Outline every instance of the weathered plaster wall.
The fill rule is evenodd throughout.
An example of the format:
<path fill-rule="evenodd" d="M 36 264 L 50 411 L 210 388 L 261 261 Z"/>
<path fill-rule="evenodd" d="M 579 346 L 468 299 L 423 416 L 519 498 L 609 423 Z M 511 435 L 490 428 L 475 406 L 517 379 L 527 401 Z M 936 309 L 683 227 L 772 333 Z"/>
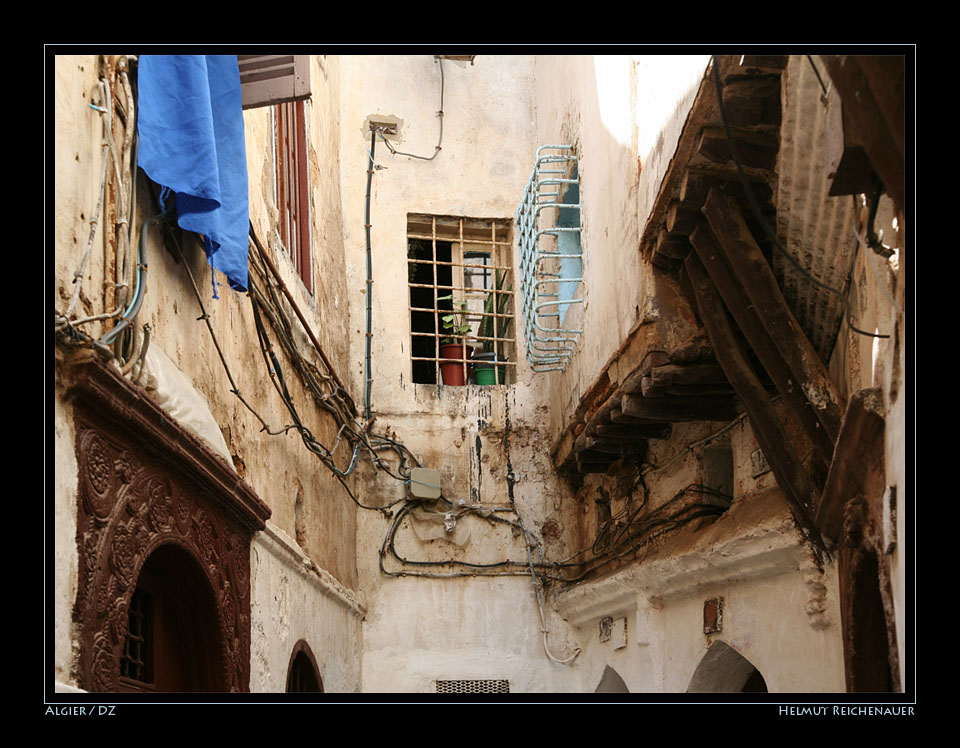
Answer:
<path fill-rule="evenodd" d="M 907 328 L 905 316 L 906 263 L 903 253 L 905 230 L 902 215 L 896 215 L 891 201 L 883 196 L 875 223 L 883 244 L 898 249 L 892 258 L 885 259 L 862 247 L 858 253 L 851 274 L 849 309 L 856 328 L 866 332 L 889 337 L 873 337 L 854 332 L 847 323 L 842 326 L 830 362 L 830 370 L 846 397 L 863 388 L 880 387 L 883 392 L 885 411 L 885 440 L 884 455 L 886 485 L 896 487 L 896 539 L 887 534 L 883 540 L 892 547 L 888 557 L 896 623 L 901 683 L 906 687 L 905 670 L 913 667 L 911 652 L 906 651 L 907 557 L 912 551 L 912 538 L 906 534 L 905 516 L 913 511 L 915 501 L 906 466 L 909 389 L 906 380 L 906 338 L 912 331 Z M 861 210 L 861 222 L 866 220 L 867 210 L 865 206 Z"/>
<path fill-rule="evenodd" d="M 579 157 L 583 262 L 583 304 L 572 308 L 564 325 L 585 330 L 565 371 L 536 375 L 550 404 L 550 435 L 554 440 L 602 368 L 640 316 L 640 258 L 638 253 L 636 124 L 633 105 L 634 83 L 633 61 L 627 56 L 560 56 L 536 56 L 537 106 L 536 144 L 574 143 Z M 529 168 L 533 166 L 533 153 L 528 156 Z"/>
<path fill-rule="evenodd" d="M 578 692 L 576 669 L 550 662 L 544 653 L 534 593 L 528 576 L 471 580 L 409 579 L 393 580 L 379 590 L 364 624 L 364 690 L 370 692 L 433 692 L 435 680 L 509 680 L 511 693 Z M 559 658 L 570 656 L 577 641 L 566 637 L 562 622 L 554 615 L 547 615 L 550 651 Z"/>
<path fill-rule="evenodd" d="M 741 632 L 731 634 L 731 646 L 764 654 L 770 690 L 827 691 L 843 689 L 835 568 L 818 571 L 796 531 L 780 537 L 782 559 L 772 566 L 768 549 L 747 542 L 755 530 L 748 522 L 734 520 L 762 495 L 779 519 L 780 533 L 791 525 L 788 508 L 769 471 L 754 467 L 758 447 L 748 424 L 742 420 L 727 428 L 721 423 L 675 424 L 669 440 L 652 440 L 642 476 L 628 464 L 611 476 L 587 475 L 567 516 L 576 511 L 581 547 L 602 544 L 600 504 L 608 506 L 607 516 L 625 518 L 645 507 L 655 509 L 704 485 L 733 495 L 734 507 L 712 524 L 703 518 L 639 550 L 639 563 L 628 558 L 598 568 L 608 575 L 556 593 L 560 609 L 575 625 L 585 648 L 577 663 L 581 690 L 594 689 L 610 664 L 634 691 L 683 691 L 707 645 L 702 630 L 702 602 L 711 592 L 735 599 Z M 682 308 L 669 303 L 678 293 L 639 258 L 639 232 L 650 213 L 708 63 L 708 57 L 643 57 L 631 60 L 538 58 L 538 124 L 541 142 L 576 142 L 580 145 L 587 305 L 584 310 L 585 339 L 565 372 L 544 377 L 551 405 L 551 435 L 568 423 L 575 407 L 635 324 L 651 326 L 651 348 L 668 350 L 696 330 Z M 629 646 L 620 649 L 598 639 L 597 624 L 604 615 L 626 616 Z M 801 431 L 781 406 L 789 435 L 804 456 L 809 450 Z M 711 543 L 724 548 L 723 557 L 706 562 L 686 546 L 709 549 Z M 650 568 L 661 570 L 681 588 L 647 576 Z M 600 185 L 590 184 L 591 164 L 606 178 Z M 784 637 L 793 637 L 797 649 L 781 644 Z M 566 602 L 583 595 L 582 609 Z M 768 631 L 756 622 L 776 618 Z M 716 484 L 719 468 L 731 476 Z M 625 88 L 637 93 L 633 101 L 622 93 Z M 603 599 L 612 584 L 614 602 Z M 623 212 L 623 204 L 636 205 L 635 212 Z M 816 667 L 795 664 L 814 659 Z M 620 105 L 605 102 L 608 95 Z"/>
<path fill-rule="evenodd" d="M 685 692 L 698 665 L 713 639 L 720 638 L 760 669 L 770 692 L 825 692 L 843 690 L 843 656 L 838 632 L 837 582 L 834 566 L 821 570 L 798 541 L 787 507 L 775 489 L 739 499 L 727 513 L 705 529 L 683 528 L 664 543 L 648 550 L 641 561 L 606 577 L 558 592 L 553 600 L 561 614 L 577 628 L 584 651 L 578 660 L 584 690 L 595 689 L 607 665 L 615 669 L 632 692 Z M 710 636 L 704 635 L 703 601 L 723 596 L 723 632 Z M 599 623 L 603 618 L 626 619 L 626 637 L 601 641 Z"/>
<path fill-rule="evenodd" d="M 65 309 L 73 293 L 72 274 L 87 243 L 90 227 L 79 216 L 90 218 L 97 202 L 96 194 L 101 164 L 101 132 L 93 110 L 88 107 L 97 81 L 96 60 L 87 56 L 62 56 L 57 58 L 54 71 L 55 89 L 55 111 L 58 127 L 65 135 L 56 137 L 54 149 L 57 172 L 54 189 L 55 252 L 52 265 L 56 305 Z M 77 496 L 77 462 L 74 448 L 75 436 L 72 409 L 58 397 L 52 403 L 54 456 L 54 513 L 47 521 L 54 521 L 54 577 L 55 591 L 53 606 L 55 680 L 70 684 L 75 656 L 72 608 L 77 592 L 76 504 Z M 88 313 L 99 311 L 99 288 L 87 286 L 89 290 L 80 296 L 80 307 Z M 90 258 L 88 277 L 102 277 L 103 253 L 99 243 Z"/>
<path fill-rule="evenodd" d="M 372 407 L 378 418 L 373 429 L 394 434 L 427 466 L 441 471 L 444 495 L 452 500 L 508 508 L 511 494 L 526 529 L 544 540 L 549 557 L 563 557 L 574 530 L 560 515 L 566 487 L 552 472 L 542 438 L 545 411 L 521 352 L 516 384 L 500 387 L 442 387 L 410 383 L 406 229 L 407 213 L 512 219 L 534 156 L 535 72 L 532 58 L 480 55 L 474 65 L 444 61 L 443 148 L 431 162 L 393 155 L 378 141 L 374 158 L 383 168 L 374 174 L 371 203 L 373 287 Z M 360 517 L 358 548 L 361 585 L 368 597 L 369 613 L 364 625 L 364 689 L 382 691 L 433 690 L 432 678 L 484 678 L 494 669 L 522 688 L 559 687 L 550 664 L 539 645 L 539 615 L 529 599 L 532 588 L 529 573 L 520 565 L 511 568 L 521 576 L 492 579 L 397 579 L 381 574 L 377 554 L 393 519 L 365 511 Z M 365 275 L 364 205 L 370 138 L 364 124 L 374 115 L 401 121 L 396 150 L 427 156 L 433 155 L 439 132 L 440 70 L 432 55 L 345 57 L 341 62 L 343 102 L 342 180 L 351 309 L 352 382 L 362 382 L 364 357 Z M 459 547 L 443 534 L 405 520 L 397 534 L 397 550 L 408 559 L 430 561 L 454 559 L 475 563 L 496 563 L 506 560 L 526 564 L 527 554 L 522 535 L 477 517 L 462 519 L 452 540 L 470 539 Z M 402 497 L 404 489 L 396 480 L 365 468 L 367 502 L 381 504 Z M 465 568 L 411 566 L 406 571 L 435 573 L 464 572 Z M 488 659 L 491 652 L 510 653 L 509 663 L 494 668 Z M 385 556 L 387 571 L 399 572 L 399 563 Z M 468 612 L 503 609 L 503 617 Z M 516 522 L 519 515 L 506 510 L 498 514 Z"/>
<path fill-rule="evenodd" d="M 564 371 L 541 375 L 551 403 L 550 435 L 554 441 L 585 393 L 636 324 L 644 322 L 661 328 L 656 335 L 681 339 L 688 328 L 664 299 L 670 293 L 639 254 L 639 238 L 671 159 L 707 63 L 707 56 L 537 56 L 537 143 L 575 143 L 580 157 L 582 241 L 584 252 L 584 299 L 582 312 L 574 308 L 569 325 L 584 329 L 579 348 Z"/>
<path fill-rule="evenodd" d="M 251 665 L 251 692 L 283 693 L 286 689 L 287 668 L 294 647 L 300 639 L 306 641 L 316 660 L 325 692 L 339 693 L 360 691 L 360 624 L 364 611 L 362 599 L 316 565 L 291 538 L 268 522 L 267 528 L 257 535 L 251 550 L 252 598 Z"/>
<path fill-rule="evenodd" d="M 154 229 L 149 238 L 147 292 L 136 323 L 152 326 L 151 345 L 163 350 L 209 404 L 210 411 L 228 446 L 234 469 L 272 510 L 274 526 L 300 543 L 315 564 L 348 589 L 356 588 L 355 508 L 333 477 L 304 447 L 294 432 L 281 436 L 266 436 L 260 423 L 230 391 L 231 387 L 204 322 L 186 270 L 192 270 L 226 362 L 241 394 L 275 431 L 292 420 L 268 378 L 259 349 L 249 299 L 221 285 L 218 300 L 212 299 L 210 270 L 200 245 L 189 236 L 183 245 L 184 263 L 173 256 Z M 339 196 L 338 83 L 335 62 L 313 58 L 313 102 L 307 105 L 313 201 L 312 223 L 316 294 L 310 296 L 297 278 L 289 261 L 273 238 L 276 216 L 270 175 L 272 154 L 270 114 L 265 108 L 245 114 L 251 220 L 340 376 L 346 378 L 347 349 L 340 325 L 345 313 L 345 280 Z M 96 202 L 100 170 L 101 115 L 88 106 L 97 82 L 97 56 L 57 57 L 55 69 L 56 133 L 56 251 L 53 263 L 56 307 L 65 310 L 73 289 L 72 274 L 79 265 Z M 70 682 L 73 658 L 70 619 L 76 584 L 75 530 L 71 524 L 76 512 L 76 467 L 73 455 L 72 411 L 58 386 L 54 411 L 56 482 L 57 551 L 55 613 L 57 678 Z M 337 431 L 332 419 L 316 407 L 281 352 L 289 386 L 305 424 L 320 441 L 332 445 Z M 82 282 L 80 314 L 103 312 L 103 231 L 100 227 Z M 337 650 L 327 653 L 318 643 L 313 652 L 338 673 L 335 680 L 348 688 L 357 688 L 356 653 L 337 638 Z M 271 652 L 264 684 L 285 678 L 290 653 Z M 139 219 L 153 213 L 155 208 L 142 182 L 138 197 Z M 356 637 L 357 623 L 341 621 L 336 637 Z M 297 342 L 309 358 L 317 358 L 304 334 Z M 253 626 L 271 636 L 269 621 L 258 620 L 255 613 Z M 82 328 L 96 338 L 104 331 L 100 322 Z"/>

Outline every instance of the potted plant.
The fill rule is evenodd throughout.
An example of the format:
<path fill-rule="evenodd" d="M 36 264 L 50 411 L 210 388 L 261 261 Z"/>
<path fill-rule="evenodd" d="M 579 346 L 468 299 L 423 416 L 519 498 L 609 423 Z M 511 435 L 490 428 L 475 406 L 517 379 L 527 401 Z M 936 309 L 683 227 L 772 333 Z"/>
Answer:
<path fill-rule="evenodd" d="M 452 294 L 436 298 L 438 302 L 451 300 L 453 308 L 451 312 L 442 316 L 440 320 L 446 334 L 441 338 L 439 347 L 441 359 L 449 359 L 440 363 L 442 381 L 445 385 L 462 386 L 466 384 L 465 375 L 465 361 L 469 360 L 474 347 L 466 345 L 465 336 L 471 329 L 467 321 L 468 308 L 465 301 L 454 301 Z"/>
<path fill-rule="evenodd" d="M 486 339 L 482 341 L 482 352 L 474 354 L 476 381 L 478 385 L 502 384 L 504 380 L 504 366 L 496 366 L 496 362 L 506 360 L 503 354 L 502 341 L 489 339 L 505 337 L 511 321 L 509 317 L 504 320 L 503 315 L 509 302 L 509 293 L 504 293 L 503 285 L 507 273 L 496 272 L 495 289 L 490 290 L 486 299 L 482 318 L 478 331 L 478 336 Z M 495 319 L 501 319 L 501 324 L 495 326 Z M 511 286 L 506 291 L 513 291 Z"/>

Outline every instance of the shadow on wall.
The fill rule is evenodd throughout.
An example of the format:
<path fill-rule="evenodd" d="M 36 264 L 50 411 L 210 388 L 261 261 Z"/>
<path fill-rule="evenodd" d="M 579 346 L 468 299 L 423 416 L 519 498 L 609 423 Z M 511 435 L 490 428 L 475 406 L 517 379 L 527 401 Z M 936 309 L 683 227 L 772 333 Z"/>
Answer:
<path fill-rule="evenodd" d="M 687 693 L 766 693 L 768 689 L 761 673 L 753 664 L 734 649 L 722 641 L 715 641 L 700 662 L 688 686 Z"/>

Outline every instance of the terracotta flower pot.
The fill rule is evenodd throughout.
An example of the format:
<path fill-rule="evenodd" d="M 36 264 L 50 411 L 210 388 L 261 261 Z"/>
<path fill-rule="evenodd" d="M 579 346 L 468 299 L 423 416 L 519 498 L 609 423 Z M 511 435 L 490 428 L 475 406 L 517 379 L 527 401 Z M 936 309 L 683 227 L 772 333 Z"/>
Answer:
<path fill-rule="evenodd" d="M 464 374 L 465 368 L 463 363 L 459 360 L 442 361 L 440 365 L 442 381 L 444 385 L 461 386 L 466 384 Z M 460 343 L 440 344 L 440 358 L 469 360 L 474 347 Z"/>

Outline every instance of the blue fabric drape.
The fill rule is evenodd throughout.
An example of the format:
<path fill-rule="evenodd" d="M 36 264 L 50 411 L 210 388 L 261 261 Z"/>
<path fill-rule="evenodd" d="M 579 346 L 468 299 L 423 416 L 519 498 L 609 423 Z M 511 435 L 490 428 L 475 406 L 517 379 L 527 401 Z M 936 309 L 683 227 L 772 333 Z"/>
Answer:
<path fill-rule="evenodd" d="M 203 235 L 206 252 L 212 266 L 225 275 L 231 288 L 245 292 L 248 281 L 248 242 L 249 220 L 248 190 L 240 80 L 237 57 L 218 55 L 142 55 L 139 60 L 138 88 L 139 92 L 139 165 L 151 179 L 163 187 L 161 201 L 165 210 L 174 201 L 180 227 Z"/>

